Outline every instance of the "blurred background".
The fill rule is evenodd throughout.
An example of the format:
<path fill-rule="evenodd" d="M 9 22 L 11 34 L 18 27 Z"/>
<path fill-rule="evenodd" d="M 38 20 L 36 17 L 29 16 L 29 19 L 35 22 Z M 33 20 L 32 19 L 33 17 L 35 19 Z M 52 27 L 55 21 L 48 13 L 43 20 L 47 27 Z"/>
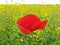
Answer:
<path fill-rule="evenodd" d="M 27 5 L 29 4 L 25 5 L 0 5 L 0 45 L 60 45 L 60 5 L 36 5 L 38 4 L 32 5 Z M 18 19 L 21 18 L 27 14 L 29 14 L 30 13 L 34 14 L 42 20 L 43 20 L 47 19 L 48 21 L 48 22 L 45 28 L 41 30 L 42 29 L 32 32 L 32 33 L 28 35 L 24 35 L 20 30 L 16 22 L 17 22 Z"/>
<path fill-rule="evenodd" d="M 60 0 L 0 0 L 0 45 L 60 45 L 60 6 L 59 3 L 60 5 Z M 35 31 L 28 35 L 24 35 L 20 30 L 17 24 L 17 20 L 20 18 L 21 18 L 27 14 L 30 14 L 28 13 L 33 14 L 34 14 L 42 20 L 43 20 L 47 19 L 48 21 L 48 22 L 45 28 L 43 29 L 42 29 Z"/>

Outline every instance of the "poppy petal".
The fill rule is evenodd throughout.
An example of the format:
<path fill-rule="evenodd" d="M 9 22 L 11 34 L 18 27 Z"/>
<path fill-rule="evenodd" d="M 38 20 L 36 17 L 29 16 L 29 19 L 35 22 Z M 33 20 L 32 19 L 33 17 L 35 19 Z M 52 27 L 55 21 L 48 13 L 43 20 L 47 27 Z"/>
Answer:
<path fill-rule="evenodd" d="M 32 25 L 32 30 L 35 30 L 39 28 L 38 25 L 39 27 L 40 21 L 41 20 L 37 21 Z"/>
<path fill-rule="evenodd" d="M 23 24 L 24 26 L 23 22 L 23 18 L 22 18 L 17 21 L 17 22 L 20 29 L 22 33 L 27 34 L 31 33 L 32 32 L 28 29 L 24 28 Z"/>
<path fill-rule="evenodd" d="M 30 34 L 32 32 L 30 30 L 25 28 L 21 26 L 20 25 L 20 29 L 23 34 Z"/>
<path fill-rule="evenodd" d="M 40 19 L 36 16 L 32 14 L 29 14 L 25 16 L 17 21 L 20 27 L 21 26 L 22 26 L 26 28 L 26 29 L 33 30 L 31 28 L 34 23 L 38 21 L 40 21 Z"/>
<path fill-rule="evenodd" d="M 44 21 L 40 23 L 42 24 L 39 25 L 39 29 L 41 29 L 45 28 L 46 24 L 47 24 L 47 20 Z"/>

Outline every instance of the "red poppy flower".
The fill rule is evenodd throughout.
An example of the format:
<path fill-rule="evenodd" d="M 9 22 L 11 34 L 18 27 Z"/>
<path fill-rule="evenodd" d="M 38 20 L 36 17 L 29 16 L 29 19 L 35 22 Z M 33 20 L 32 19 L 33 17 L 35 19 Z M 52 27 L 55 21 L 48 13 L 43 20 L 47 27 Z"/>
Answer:
<path fill-rule="evenodd" d="M 19 26 L 21 31 L 25 34 L 29 34 L 33 31 L 38 30 L 36 29 L 41 29 L 45 28 L 47 21 L 48 20 L 41 21 L 38 17 L 33 14 L 29 14 L 20 19 L 18 19 L 17 24 L 18 22 L 18 26 Z"/>

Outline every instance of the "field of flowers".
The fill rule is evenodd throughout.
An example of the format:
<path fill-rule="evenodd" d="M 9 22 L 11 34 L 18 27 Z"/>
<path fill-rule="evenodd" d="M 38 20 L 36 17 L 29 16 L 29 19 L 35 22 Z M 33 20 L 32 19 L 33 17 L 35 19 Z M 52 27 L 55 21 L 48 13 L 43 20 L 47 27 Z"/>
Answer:
<path fill-rule="evenodd" d="M 60 45 L 60 5 L 0 5 L 0 45 Z M 24 35 L 20 30 L 17 24 L 17 20 L 20 18 L 21 18 L 27 14 L 30 14 L 28 13 L 36 14 L 36 16 L 40 18 L 42 20 L 43 20 L 47 19 L 48 21 L 48 22 L 45 28 L 44 29 L 35 31 L 28 35 Z"/>

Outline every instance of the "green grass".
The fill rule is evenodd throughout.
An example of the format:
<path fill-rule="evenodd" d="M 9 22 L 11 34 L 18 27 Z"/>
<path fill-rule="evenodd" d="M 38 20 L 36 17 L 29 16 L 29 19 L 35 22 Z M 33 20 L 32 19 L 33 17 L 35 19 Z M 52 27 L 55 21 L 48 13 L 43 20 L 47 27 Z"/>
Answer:
<path fill-rule="evenodd" d="M 60 45 L 60 5 L 0 5 L 0 45 Z M 27 14 L 30 14 L 28 13 L 36 14 L 36 16 L 37 16 L 42 20 L 43 20 L 47 19 L 48 20 L 47 27 L 46 25 L 45 29 L 35 31 L 28 35 L 24 35 L 21 31 L 20 33 L 20 30 L 16 22 L 19 18 L 21 18 Z"/>

